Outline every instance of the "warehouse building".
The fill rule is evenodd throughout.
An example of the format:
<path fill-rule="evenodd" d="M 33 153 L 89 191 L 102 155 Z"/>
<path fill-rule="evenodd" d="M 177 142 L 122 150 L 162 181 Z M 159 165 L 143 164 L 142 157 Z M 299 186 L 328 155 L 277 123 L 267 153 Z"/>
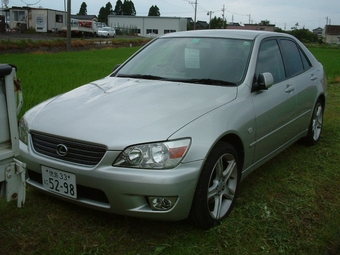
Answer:
<path fill-rule="evenodd" d="M 108 18 L 108 25 L 115 28 L 118 33 L 121 30 L 130 31 L 134 34 L 138 34 L 140 36 L 145 36 L 154 37 L 163 35 L 167 33 L 183 31 L 187 31 L 187 22 L 192 18 L 172 17 L 146 16 L 131 16 L 110 15 Z"/>

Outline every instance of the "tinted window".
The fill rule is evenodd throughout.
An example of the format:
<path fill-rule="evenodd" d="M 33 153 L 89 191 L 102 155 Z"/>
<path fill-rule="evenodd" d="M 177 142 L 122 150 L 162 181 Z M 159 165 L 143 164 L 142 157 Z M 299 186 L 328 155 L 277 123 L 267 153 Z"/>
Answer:
<path fill-rule="evenodd" d="M 298 47 L 293 41 L 289 40 L 281 40 L 281 44 L 283 53 L 285 60 L 286 66 L 290 76 L 294 76 L 304 71 L 305 69 L 303 61 L 301 57 L 301 53 L 299 48 Z M 303 56 L 305 61 L 307 61 L 306 65 L 308 62 L 304 55 Z"/>
<path fill-rule="evenodd" d="M 269 72 L 273 75 L 275 83 L 285 79 L 286 76 L 283 62 L 280 50 L 277 41 L 273 39 L 274 40 L 268 40 L 263 42 L 260 47 L 257 64 L 256 71 L 256 76 L 257 78 L 260 73 Z"/>
<path fill-rule="evenodd" d="M 306 70 L 310 68 L 312 66 L 310 62 L 306 56 L 302 51 L 301 49 L 300 52 L 300 53 L 302 60 L 304 68 L 304 70 Z"/>

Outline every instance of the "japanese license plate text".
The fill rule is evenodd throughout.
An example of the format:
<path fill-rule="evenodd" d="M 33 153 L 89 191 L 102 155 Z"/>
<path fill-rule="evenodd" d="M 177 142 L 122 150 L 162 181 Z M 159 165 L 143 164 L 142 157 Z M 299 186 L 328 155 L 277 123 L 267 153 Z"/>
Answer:
<path fill-rule="evenodd" d="M 43 166 L 42 167 L 42 171 L 43 187 L 47 190 L 55 192 L 62 195 L 74 198 L 77 198 L 76 182 L 76 178 L 74 174 L 69 173 Z"/>

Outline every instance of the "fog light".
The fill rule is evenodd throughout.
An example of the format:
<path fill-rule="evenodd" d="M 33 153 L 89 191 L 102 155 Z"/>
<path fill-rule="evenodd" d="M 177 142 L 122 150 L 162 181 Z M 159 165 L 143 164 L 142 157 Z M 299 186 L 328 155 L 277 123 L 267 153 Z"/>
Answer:
<path fill-rule="evenodd" d="M 177 200 L 177 197 L 148 197 L 149 203 L 152 209 L 152 210 L 163 211 L 167 211 L 173 208 Z"/>

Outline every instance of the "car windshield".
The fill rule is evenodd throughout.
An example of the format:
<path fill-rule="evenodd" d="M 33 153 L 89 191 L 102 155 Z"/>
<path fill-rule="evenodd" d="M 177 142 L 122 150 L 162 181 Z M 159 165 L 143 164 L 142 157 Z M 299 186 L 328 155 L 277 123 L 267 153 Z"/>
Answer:
<path fill-rule="evenodd" d="M 136 55 L 116 72 L 113 75 L 117 77 L 127 77 L 143 79 L 165 80 L 215 85 L 238 85 L 243 79 L 247 69 L 249 57 L 252 47 L 252 41 L 240 39 L 214 38 L 161 38 L 157 39 Z"/>

